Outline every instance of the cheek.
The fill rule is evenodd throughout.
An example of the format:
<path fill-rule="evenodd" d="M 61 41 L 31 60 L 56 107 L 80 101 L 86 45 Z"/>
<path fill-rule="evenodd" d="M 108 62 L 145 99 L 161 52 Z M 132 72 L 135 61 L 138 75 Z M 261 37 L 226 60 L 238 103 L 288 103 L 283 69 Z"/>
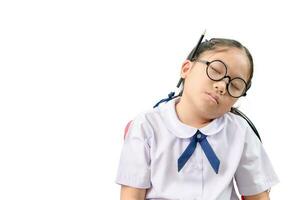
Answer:
<path fill-rule="evenodd" d="M 204 72 L 202 73 L 198 73 L 197 76 L 195 75 L 192 76 L 192 81 L 193 79 L 194 84 L 200 87 L 206 86 L 205 87 L 212 85 L 212 81 L 208 78 L 206 74 Z"/>
<path fill-rule="evenodd" d="M 185 89 L 189 90 L 191 94 L 193 94 L 195 95 L 205 91 L 212 91 L 213 89 L 213 85 L 212 81 L 208 78 L 205 72 L 194 71 L 194 72 L 189 75 L 189 77 L 187 77 L 185 83 L 187 87 Z"/>
<path fill-rule="evenodd" d="M 193 79 L 191 83 L 191 88 L 192 86 L 193 91 L 195 91 L 195 93 L 200 93 L 202 91 L 207 90 L 208 84 L 208 82 L 202 78 L 202 79 L 197 77 L 197 79 Z"/>

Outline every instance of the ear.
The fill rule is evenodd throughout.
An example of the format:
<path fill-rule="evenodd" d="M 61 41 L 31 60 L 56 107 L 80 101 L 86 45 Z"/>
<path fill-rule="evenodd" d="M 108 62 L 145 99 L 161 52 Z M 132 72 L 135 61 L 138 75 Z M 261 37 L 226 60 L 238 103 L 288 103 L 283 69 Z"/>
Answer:
<path fill-rule="evenodd" d="M 181 69 L 181 73 L 180 74 L 181 78 L 184 78 L 182 79 L 186 78 L 186 77 L 190 72 L 193 66 L 193 63 L 189 60 L 185 60 L 182 65 Z"/>

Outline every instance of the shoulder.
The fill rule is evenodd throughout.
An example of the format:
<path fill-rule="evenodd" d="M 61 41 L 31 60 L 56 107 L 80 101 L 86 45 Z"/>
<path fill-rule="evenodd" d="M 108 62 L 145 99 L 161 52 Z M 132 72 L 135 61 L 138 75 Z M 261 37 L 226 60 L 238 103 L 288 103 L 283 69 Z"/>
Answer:
<path fill-rule="evenodd" d="M 155 114 L 155 113 L 154 109 L 148 109 L 140 112 L 129 121 L 126 125 L 124 132 L 124 138 L 141 138 L 148 139 L 152 136 L 153 132 L 153 128 L 151 124 L 152 119 Z"/>
<path fill-rule="evenodd" d="M 245 140 L 247 136 L 249 133 L 255 136 L 255 134 L 250 126 L 246 120 L 242 117 L 236 114 L 229 112 L 225 114 L 224 115 L 224 116 L 226 123 L 227 130 L 231 130 L 235 135 L 238 135 L 238 137 L 242 138 Z"/>
<path fill-rule="evenodd" d="M 242 117 L 238 115 L 231 112 L 226 112 L 228 113 L 225 113 L 224 117 L 225 117 L 228 123 L 229 124 L 233 126 L 236 126 L 242 128 L 247 128 L 249 126 L 246 120 Z"/>

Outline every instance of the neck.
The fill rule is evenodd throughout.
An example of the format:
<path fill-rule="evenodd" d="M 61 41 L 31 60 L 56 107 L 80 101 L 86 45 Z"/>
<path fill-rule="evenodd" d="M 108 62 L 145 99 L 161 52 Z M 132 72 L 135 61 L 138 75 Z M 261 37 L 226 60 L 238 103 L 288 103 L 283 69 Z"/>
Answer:
<path fill-rule="evenodd" d="M 199 113 L 197 111 L 192 105 L 191 103 L 190 103 L 182 96 L 179 101 L 180 102 L 176 102 L 175 107 L 176 113 L 180 121 L 185 124 L 196 128 L 200 128 L 205 126 L 213 120 L 209 119 L 208 119 L 203 116 Z"/>

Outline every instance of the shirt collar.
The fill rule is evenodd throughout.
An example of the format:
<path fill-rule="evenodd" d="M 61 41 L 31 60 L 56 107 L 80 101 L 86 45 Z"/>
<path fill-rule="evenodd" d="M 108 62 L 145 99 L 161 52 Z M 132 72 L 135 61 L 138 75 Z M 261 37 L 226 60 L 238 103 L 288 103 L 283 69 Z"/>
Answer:
<path fill-rule="evenodd" d="M 168 129 L 176 136 L 180 138 L 189 138 L 193 136 L 197 131 L 198 130 L 204 134 L 208 136 L 214 135 L 218 133 L 223 129 L 226 122 L 225 117 L 224 115 L 213 120 L 208 124 L 202 128 L 198 128 L 187 125 L 180 121 L 177 115 L 175 108 L 175 104 L 179 101 L 181 97 L 177 97 L 173 99 L 172 99 L 165 103 L 159 106 L 160 111 L 163 120 Z"/>

